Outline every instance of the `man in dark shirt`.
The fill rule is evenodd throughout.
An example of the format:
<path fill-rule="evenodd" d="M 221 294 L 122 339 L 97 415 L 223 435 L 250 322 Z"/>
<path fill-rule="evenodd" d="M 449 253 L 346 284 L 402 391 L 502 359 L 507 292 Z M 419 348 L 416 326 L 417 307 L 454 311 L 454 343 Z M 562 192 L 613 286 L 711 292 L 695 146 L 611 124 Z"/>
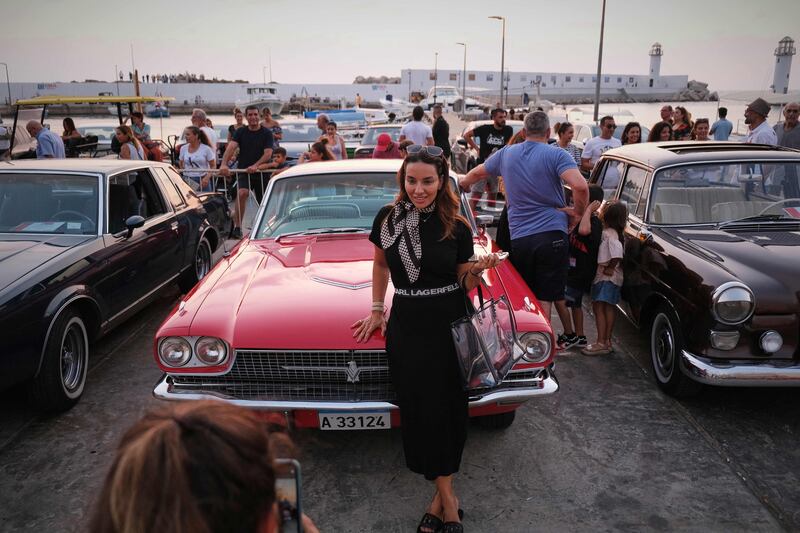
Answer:
<path fill-rule="evenodd" d="M 493 124 L 484 124 L 466 132 L 464 138 L 470 147 L 478 152 L 477 166 L 481 164 L 493 153 L 505 146 L 513 135 L 513 128 L 506 125 L 506 111 L 500 108 L 496 108 L 491 113 Z M 474 188 L 470 198 L 470 204 L 474 212 L 485 189 L 490 206 L 494 207 L 498 190 L 498 177 L 489 177 L 484 184 L 479 184 Z M 474 140 L 474 136 L 480 140 L 480 146 Z"/>
<path fill-rule="evenodd" d="M 434 122 L 432 128 L 434 144 L 442 149 L 445 157 L 449 159 L 451 155 L 451 152 L 449 138 L 449 124 L 443 116 L 443 109 L 441 104 L 436 104 L 433 108 L 433 114 Z"/>
<path fill-rule="evenodd" d="M 259 109 L 255 106 L 248 106 L 245 110 L 245 114 L 248 125 L 235 131 L 225 150 L 220 169 L 220 173 L 224 176 L 230 176 L 228 163 L 238 147 L 239 150 L 238 165 L 239 170 L 246 170 L 246 174 L 238 173 L 238 193 L 235 211 L 232 215 L 233 227 L 231 234 L 232 238 L 242 238 L 241 226 L 251 188 L 256 195 L 256 199 L 260 204 L 265 188 L 264 175 L 252 176 L 258 171 L 257 167 L 269 160 L 272 155 L 274 142 L 272 132 L 260 124 Z"/>

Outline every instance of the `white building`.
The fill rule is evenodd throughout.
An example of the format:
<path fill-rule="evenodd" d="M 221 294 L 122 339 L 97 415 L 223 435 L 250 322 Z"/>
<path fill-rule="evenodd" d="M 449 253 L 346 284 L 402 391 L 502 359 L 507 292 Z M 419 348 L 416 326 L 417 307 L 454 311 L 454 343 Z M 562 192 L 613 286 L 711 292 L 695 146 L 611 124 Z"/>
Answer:
<path fill-rule="evenodd" d="M 688 75 L 660 76 L 660 69 L 663 50 L 661 43 L 655 43 L 650 49 L 650 73 L 645 75 L 635 74 L 603 73 L 601 77 L 601 96 L 617 96 L 626 93 L 631 96 L 662 97 L 672 95 L 686 88 L 688 83 Z M 593 96 L 597 80 L 596 73 L 523 72 L 507 71 L 506 76 L 507 93 L 512 96 L 528 93 L 531 98 L 538 92 L 543 98 L 574 97 Z M 461 88 L 464 80 L 462 69 L 439 69 L 438 71 L 421 69 L 406 69 L 402 71 L 401 84 L 408 95 L 415 92 L 425 94 L 435 85 L 453 85 Z M 499 71 L 488 71 L 466 70 L 466 91 L 470 96 L 499 95 Z"/>

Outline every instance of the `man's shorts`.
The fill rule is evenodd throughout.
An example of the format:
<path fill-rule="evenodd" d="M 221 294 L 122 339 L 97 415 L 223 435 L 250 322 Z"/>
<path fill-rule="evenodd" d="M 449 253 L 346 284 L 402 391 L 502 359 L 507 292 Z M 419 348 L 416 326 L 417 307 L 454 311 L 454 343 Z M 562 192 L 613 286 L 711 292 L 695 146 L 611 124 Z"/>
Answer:
<path fill-rule="evenodd" d="M 237 180 L 239 189 L 246 188 L 253 192 L 258 203 L 260 204 L 262 200 L 269 179 L 269 175 L 256 172 L 251 174 L 243 173 L 238 174 Z"/>
<path fill-rule="evenodd" d="M 582 306 L 583 297 L 585 293 L 584 291 L 578 288 L 566 285 L 565 292 L 565 300 L 567 308 L 581 308 Z"/>
<path fill-rule="evenodd" d="M 562 231 L 547 231 L 512 240 L 512 255 L 514 259 L 514 265 L 538 300 L 549 302 L 564 300 L 566 282 L 569 266 L 569 248 L 567 235 Z"/>

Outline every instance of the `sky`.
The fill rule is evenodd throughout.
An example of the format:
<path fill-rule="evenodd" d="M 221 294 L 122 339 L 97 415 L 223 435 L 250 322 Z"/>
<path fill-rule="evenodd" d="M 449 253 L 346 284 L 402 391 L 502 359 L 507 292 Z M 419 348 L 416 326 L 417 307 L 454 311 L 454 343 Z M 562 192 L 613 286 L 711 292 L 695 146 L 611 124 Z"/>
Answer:
<path fill-rule="evenodd" d="M 0 21 L 0 62 L 7 62 L 11 81 L 47 82 L 91 79 L 112 80 L 115 66 L 127 74 L 131 69 L 131 44 L 136 66 L 141 74 L 191 72 L 214 77 L 262 82 L 270 53 L 274 81 L 286 83 L 351 83 L 356 76 L 399 76 L 403 68 L 433 69 L 437 51 L 439 69 L 462 69 L 463 48 L 455 42 L 467 42 L 467 70 L 499 70 L 501 51 L 501 22 L 486 18 L 494 14 L 506 17 L 505 64 L 509 71 L 593 73 L 596 69 L 602 0 L 493 0 L 476 0 L 411 2 L 375 0 L 193 0 L 115 2 L 107 0 L 38 0 L 34 2 L 3 0 Z M 800 49 L 800 0 L 607 0 L 603 72 L 622 74 L 647 74 L 649 66 L 648 48 L 658 40 L 664 47 L 661 75 L 685 75 L 709 83 L 710 90 L 767 89 L 772 82 L 775 46 L 785 36 L 793 37 Z M 800 58 L 794 57 L 790 90 L 800 90 Z"/>

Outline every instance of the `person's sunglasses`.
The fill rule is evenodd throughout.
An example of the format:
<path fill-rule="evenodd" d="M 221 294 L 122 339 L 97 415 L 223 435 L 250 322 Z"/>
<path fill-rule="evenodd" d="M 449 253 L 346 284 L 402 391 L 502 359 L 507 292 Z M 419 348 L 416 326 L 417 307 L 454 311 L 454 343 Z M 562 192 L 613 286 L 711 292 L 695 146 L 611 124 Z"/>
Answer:
<path fill-rule="evenodd" d="M 406 148 L 407 153 L 410 155 L 416 154 L 425 151 L 429 155 L 433 157 L 438 157 L 443 155 L 443 149 L 437 146 L 429 145 L 421 145 L 417 144 L 415 145 L 411 145 Z"/>
<path fill-rule="evenodd" d="M 614 124 L 606 124 L 606 126 L 605 127 L 609 129 L 616 129 L 617 126 Z"/>

